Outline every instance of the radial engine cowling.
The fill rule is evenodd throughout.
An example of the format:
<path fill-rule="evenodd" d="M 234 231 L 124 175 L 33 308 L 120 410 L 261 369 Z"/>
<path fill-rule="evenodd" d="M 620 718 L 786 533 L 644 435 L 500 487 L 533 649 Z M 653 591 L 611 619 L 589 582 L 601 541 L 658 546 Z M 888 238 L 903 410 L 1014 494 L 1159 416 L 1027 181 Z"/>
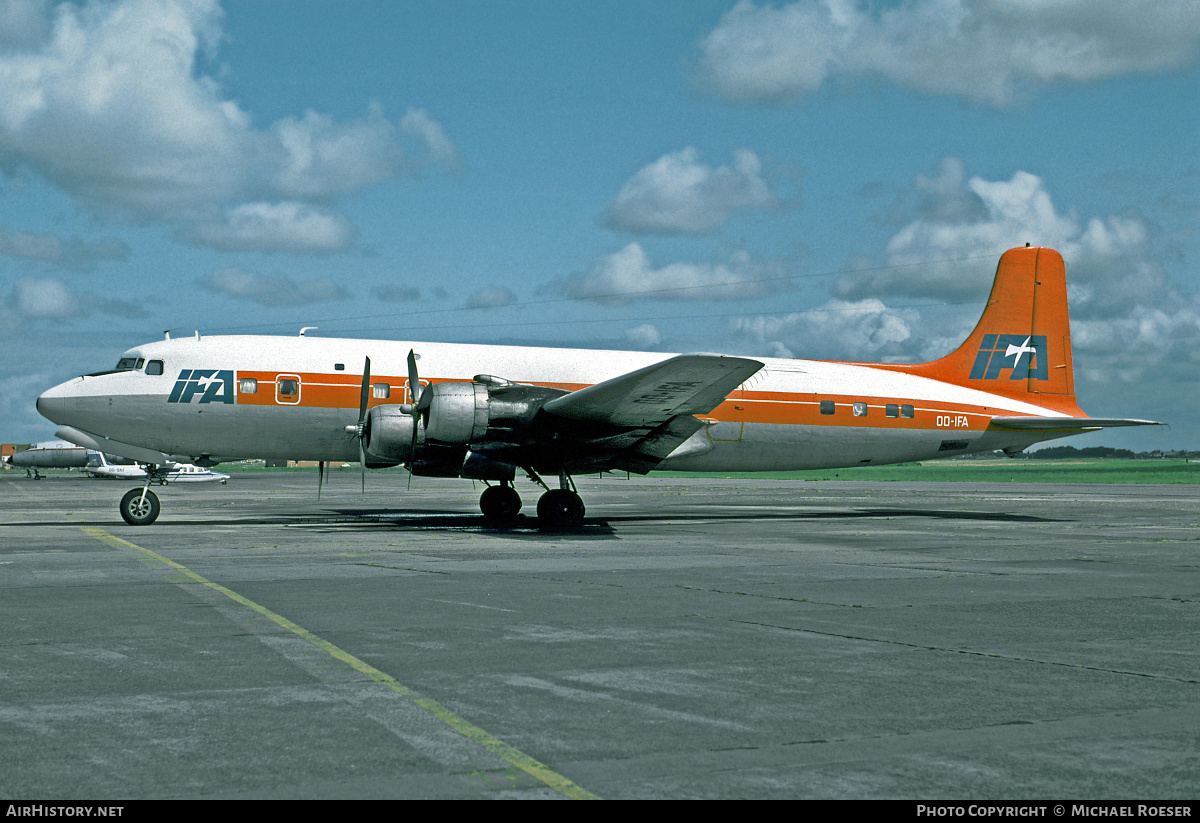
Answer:
<path fill-rule="evenodd" d="M 532 423 L 539 409 L 549 400 L 567 393 L 563 390 L 515 383 L 481 374 L 473 382 L 442 382 L 426 387 L 415 419 L 410 407 L 394 405 L 374 407 L 370 410 L 364 437 L 364 447 L 369 461 L 379 466 L 403 463 L 410 465 L 415 474 L 499 480 L 511 479 L 523 453 L 536 442 L 537 436 Z M 417 455 L 411 455 L 414 418 L 417 422 Z"/>
<path fill-rule="evenodd" d="M 398 465 L 409 461 L 414 421 L 413 417 L 394 405 L 372 407 L 368 415 L 363 445 L 367 458 L 369 467 L 376 468 Z"/>
<path fill-rule="evenodd" d="M 424 428 L 424 435 L 427 440 L 445 444 L 467 444 L 478 440 L 486 434 L 489 422 L 489 391 L 486 385 L 476 382 L 445 382 L 434 384 L 425 390 L 430 393 L 430 401 Z"/>

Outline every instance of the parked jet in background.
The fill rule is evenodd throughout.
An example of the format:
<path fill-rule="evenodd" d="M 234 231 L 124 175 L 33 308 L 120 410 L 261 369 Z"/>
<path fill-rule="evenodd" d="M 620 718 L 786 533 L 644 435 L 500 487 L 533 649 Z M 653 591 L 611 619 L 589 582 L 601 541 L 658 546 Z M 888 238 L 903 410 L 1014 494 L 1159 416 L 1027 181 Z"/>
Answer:
<path fill-rule="evenodd" d="M 142 480 L 147 478 L 162 485 L 174 482 L 203 482 L 218 481 L 224 485 L 229 479 L 229 475 L 186 463 L 167 463 L 157 466 L 153 475 L 137 463 L 123 464 L 113 464 L 102 452 L 89 451 L 87 464 L 83 469 L 90 475 L 94 477 Z"/>
<path fill-rule="evenodd" d="M 71 442 L 64 440 L 55 440 L 33 444 L 29 448 L 17 451 L 3 459 L 12 466 L 26 468 L 26 476 L 41 479 L 38 469 L 49 468 L 81 468 L 86 465 L 88 450 Z"/>
<path fill-rule="evenodd" d="M 1053 249 L 1024 247 L 1002 255 L 989 300 L 974 331 L 952 354 L 928 363 L 904 365 L 720 356 L 300 337 L 226 336 L 167 339 L 134 347 L 122 355 L 115 369 L 73 379 L 42 393 L 37 408 L 72 442 L 149 463 L 189 460 L 203 466 L 245 457 L 360 462 L 365 469 L 405 464 L 412 474 L 480 479 L 490 484 L 479 501 L 486 519 L 501 526 L 513 522 L 522 504 L 513 483 L 519 470 L 545 489 L 536 508 L 543 527 L 577 526 L 585 512 L 570 475 L 610 470 L 773 471 L 905 462 L 1001 449 L 1012 454 L 1040 441 L 1112 426 L 1147 425 L 1154 421 L 1086 417 L 1074 398 L 1064 263 Z M 133 525 L 154 522 L 160 507 L 154 494 L 145 488 L 127 493 L 120 506 L 123 517 Z M 541 477 L 558 475 L 558 488 L 551 489 Z"/>

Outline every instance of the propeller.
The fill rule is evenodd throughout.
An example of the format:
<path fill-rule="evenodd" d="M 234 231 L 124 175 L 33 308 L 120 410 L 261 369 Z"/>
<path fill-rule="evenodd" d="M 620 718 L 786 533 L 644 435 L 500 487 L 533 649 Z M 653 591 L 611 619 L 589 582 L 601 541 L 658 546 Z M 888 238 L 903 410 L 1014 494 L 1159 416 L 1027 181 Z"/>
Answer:
<path fill-rule="evenodd" d="M 319 472 L 318 477 L 318 502 L 321 498 L 321 495 L 325 465 L 325 461 L 318 461 L 318 468 Z"/>
<path fill-rule="evenodd" d="M 358 446 L 360 461 L 362 493 L 365 493 L 365 451 L 363 442 L 365 435 L 367 420 L 367 409 L 370 387 L 370 358 L 366 356 L 365 360 L 361 387 L 358 423 L 353 426 L 347 426 L 346 431 L 354 435 L 358 441 Z"/>
<path fill-rule="evenodd" d="M 413 430 L 409 455 L 409 472 L 408 487 L 411 491 L 412 478 L 418 437 L 418 426 L 423 408 L 422 401 L 426 399 L 420 385 L 415 353 L 411 348 L 407 359 L 408 369 L 408 387 L 411 403 L 406 410 L 413 418 Z M 426 408 L 429 403 L 425 403 Z"/>

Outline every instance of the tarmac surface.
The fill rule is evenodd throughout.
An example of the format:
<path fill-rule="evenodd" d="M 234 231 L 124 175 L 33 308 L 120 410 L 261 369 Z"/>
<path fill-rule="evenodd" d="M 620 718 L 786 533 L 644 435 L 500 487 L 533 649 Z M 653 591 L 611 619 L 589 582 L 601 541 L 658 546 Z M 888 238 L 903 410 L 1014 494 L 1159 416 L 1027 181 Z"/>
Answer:
<path fill-rule="evenodd" d="M 317 502 L 315 473 L 235 474 L 229 482 L 159 489 L 164 513 L 152 527 L 126 527 L 116 507 L 128 484 L 61 473 L 33 482 L 14 472 L 0 476 L 0 795 L 7 799 L 268 798 L 562 798 L 1196 799 L 1200 792 L 1200 486 L 910 484 L 737 479 L 577 478 L 589 515 L 576 534 L 540 534 L 531 516 L 509 532 L 484 529 L 471 482 L 416 478 L 410 493 L 403 472 L 370 474 L 362 496 L 357 473 L 339 472 Z M 518 486 L 532 515 L 536 488 L 522 480 Z"/>

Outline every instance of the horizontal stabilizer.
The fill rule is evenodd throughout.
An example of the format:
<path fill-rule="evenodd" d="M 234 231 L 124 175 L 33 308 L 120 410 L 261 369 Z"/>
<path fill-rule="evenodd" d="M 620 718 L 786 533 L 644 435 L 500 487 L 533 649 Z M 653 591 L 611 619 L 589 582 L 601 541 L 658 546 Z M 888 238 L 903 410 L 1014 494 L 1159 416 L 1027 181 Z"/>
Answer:
<path fill-rule="evenodd" d="M 993 417 L 991 421 L 992 426 L 1009 430 L 1048 432 L 1089 430 L 1114 427 L 1154 425 L 1168 425 L 1162 422 L 1138 419 L 1106 418 L 1013 416 L 1015 417 Z"/>

